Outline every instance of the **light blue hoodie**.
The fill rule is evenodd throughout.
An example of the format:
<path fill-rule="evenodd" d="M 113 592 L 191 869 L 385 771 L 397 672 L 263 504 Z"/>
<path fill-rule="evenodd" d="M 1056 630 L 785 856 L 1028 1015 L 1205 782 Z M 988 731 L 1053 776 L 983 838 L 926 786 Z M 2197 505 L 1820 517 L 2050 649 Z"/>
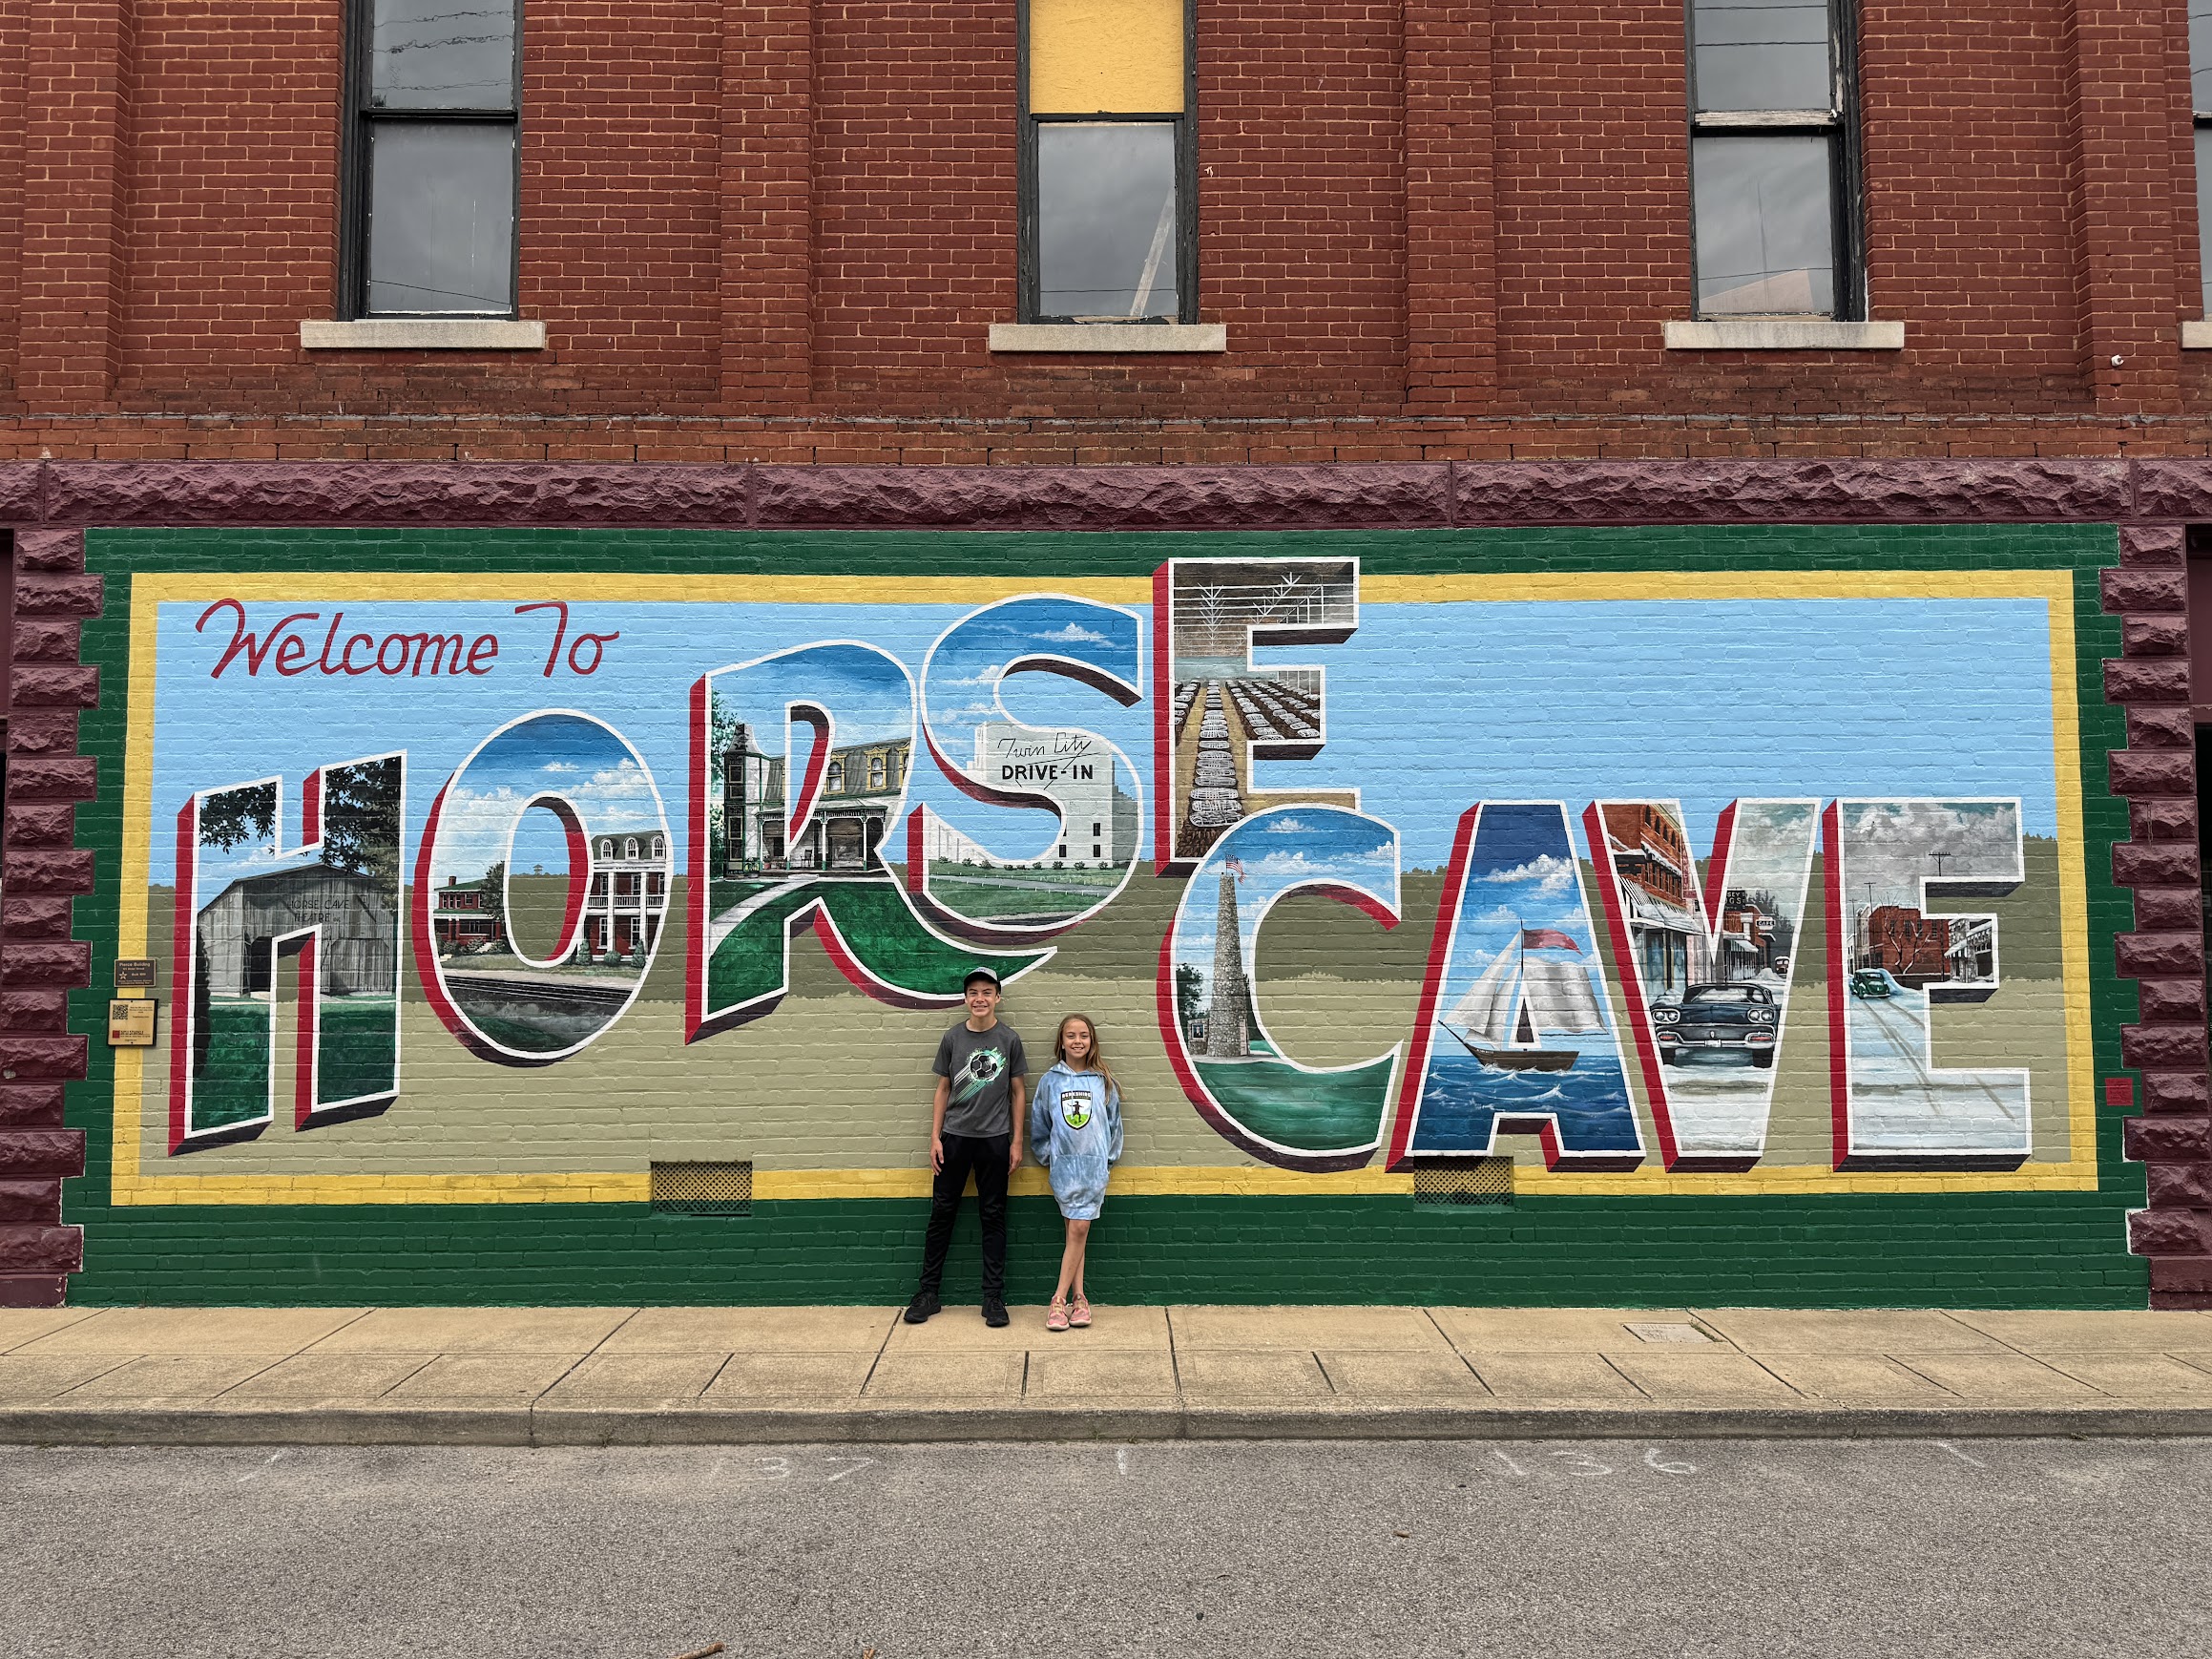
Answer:
<path fill-rule="evenodd" d="M 1122 1155 L 1123 1138 L 1118 1092 L 1097 1071 L 1076 1071 L 1062 1061 L 1056 1063 L 1038 1081 L 1030 1104 L 1029 1142 L 1039 1164 L 1046 1166 L 1054 1196 L 1064 1218 L 1089 1220 L 1098 1217 L 1107 1185 L 1109 1166 Z"/>

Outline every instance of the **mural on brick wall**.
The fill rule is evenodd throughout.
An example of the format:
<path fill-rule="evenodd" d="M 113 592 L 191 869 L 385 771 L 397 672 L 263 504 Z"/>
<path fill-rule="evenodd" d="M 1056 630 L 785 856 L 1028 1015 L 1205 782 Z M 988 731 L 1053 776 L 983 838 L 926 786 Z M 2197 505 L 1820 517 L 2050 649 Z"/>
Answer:
<path fill-rule="evenodd" d="M 1775 1067 L 1788 1039 L 1794 955 L 1804 925 L 1820 802 L 1805 799 L 1732 801 L 1720 811 L 1701 889 L 1679 801 L 1593 802 L 1582 819 L 1598 883 L 1662 1157 L 1669 1168 L 1745 1168 L 1762 1156 L 1774 1092 Z"/>
<path fill-rule="evenodd" d="M 1423 1062 L 1409 1068 L 1397 1153 L 1401 1157 L 1492 1154 L 1502 1131 L 1535 1134 L 1548 1165 L 1631 1169 L 1642 1161 L 1642 1144 L 1627 1085 L 1617 1032 L 1596 976 L 1596 946 L 1564 804 L 1544 801 L 1477 804 L 1463 817 L 1445 884 L 1415 1040 Z"/>
<path fill-rule="evenodd" d="M 179 996 L 171 1025 L 169 1143 L 172 1152 L 256 1136 L 272 1123 L 281 1088 L 273 990 L 281 958 L 297 962 L 299 992 L 292 1095 L 296 1127 L 380 1110 L 399 1089 L 400 842 L 404 819 L 404 758 L 388 755 L 316 768 L 301 782 L 299 845 L 285 849 L 282 779 L 265 778 L 190 795 L 177 813 L 174 952 Z"/>
<path fill-rule="evenodd" d="M 1137 773 L 1129 759 L 1105 739 L 1082 729 L 1031 727 L 1011 717 L 1002 698 L 1007 677 L 1024 671 L 1056 674 L 1094 687 L 1126 707 L 1141 700 L 1141 620 L 1134 612 L 1077 598 L 1037 595 L 989 606 L 955 622 L 932 646 L 923 674 L 922 694 L 931 758 L 947 779 L 974 800 L 1006 808 L 1036 808 L 1048 821 L 1026 820 L 1034 853 L 1009 858 L 920 806 L 908 817 L 906 883 L 944 925 L 972 939 L 1048 937 L 1099 913 L 1122 891 L 1138 860 L 1140 815 Z"/>
<path fill-rule="evenodd" d="M 441 788 L 423 827 L 413 895 L 413 931 L 425 991 L 449 1031 L 483 1057 L 522 1064 L 548 1063 L 578 1052 L 632 1005 L 657 948 L 666 915 L 669 828 L 657 788 L 638 755 L 613 726 L 571 711 L 539 711 L 504 725 L 486 739 Z M 532 817 L 560 839 L 553 903 L 560 917 L 550 939 L 534 951 L 514 903 L 518 849 L 527 849 Z M 535 860 L 531 875 L 546 882 L 544 861 Z"/>
<path fill-rule="evenodd" d="M 2070 574 L 2055 571 L 1374 573 L 1339 538 L 1160 560 L 1151 576 L 783 578 L 590 573 L 589 538 L 477 585 L 457 532 L 438 588 L 301 558 L 278 570 L 177 569 L 134 578 L 120 955 L 152 956 L 174 1011 L 150 1060 L 118 1051 L 114 1179 L 118 1201 L 405 1202 L 413 1197 L 636 1202 L 656 1162 L 746 1162 L 757 1197 L 858 1196 L 923 1190 L 929 1058 L 970 966 L 991 964 L 1033 1051 L 1067 1009 L 1096 1018 L 1128 1099 L 1129 1191 L 1388 1190 L 1420 1169 L 1499 1165 L 1532 1191 L 1932 1190 L 2093 1184 L 2085 903 Z"/>
<path fill-rule="evenodd" d="M 915 685 L 903 662 L 873 645 L 843 640 L 814 642 L 708 675 L 694 687 L 695 846 L 704 856 L 690 872 L 694 902 L 689 1034 L 692 1040 L 766 1013 L 789 991 L 789 942 L 809 924 L 837 966 L 858 989 L 905 1007 L 950 1007 L 959 1003 L 961 979 L 977 956 L 922 923 L 887 861 L 885 842 L 899 822 L 915 758 Z M 993 964 L 1010 978 L 1033 963 L 1035 957 L 994 957 Z"/>

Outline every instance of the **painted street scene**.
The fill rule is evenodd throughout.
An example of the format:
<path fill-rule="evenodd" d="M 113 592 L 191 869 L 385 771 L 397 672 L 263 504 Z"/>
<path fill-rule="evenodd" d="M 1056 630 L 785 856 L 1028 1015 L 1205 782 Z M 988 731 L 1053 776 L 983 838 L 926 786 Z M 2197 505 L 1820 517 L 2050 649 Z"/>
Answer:
<path fill-rule="evenodd" d="M 1623 981 L 1652 1106 L 1670 1165 L 1748 1166 L 1763 1150 L 1775 1084 L 1774 1067 L 1788 1031 L 1790 998 L 1818 830 L 1819 801 L 1737 801 L 1724 809 L 1725 839 L 1701 883 L 1678 802 L 1598 803 L 1584 816 L 1593 850 L 1612 880 L 1601 892 L 1617 948 L 1624 941 L 1635 982 Z"/>
<path fill-rule="evenodd" d="M 1840 830 L 1835 877 L 1850 925 L 1843 1018 L 1848 1040 L 1848 1157 L 1854 1160 L 1897 1160 L 1963 1155 L 2016 1165 L 2032 1151 L 2029 1078 L 2022 1069 L 1946 1067 L 1937 1060 L 1932 1011 L 1952 1003 L 1988 1001 L 1996 993 L 1999 922 L 1972 911 L 1972 900 L 2009 895 L 2026 876 L 2019 805 L 2012 801 L 1843 801 L 1833 808 Z"/>

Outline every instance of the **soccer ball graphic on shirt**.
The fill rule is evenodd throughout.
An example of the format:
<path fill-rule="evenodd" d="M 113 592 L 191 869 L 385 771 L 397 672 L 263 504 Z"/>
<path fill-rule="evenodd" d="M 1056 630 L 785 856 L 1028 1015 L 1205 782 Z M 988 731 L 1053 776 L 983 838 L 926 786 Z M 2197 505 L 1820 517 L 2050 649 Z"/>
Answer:
<path fill-rule="evenodd" d="M 1000 1077 L 1006 1069 L 1005 1056 L 997 1048 L 980 1048 L 972 1053 L 962 1069 L 962 1082 L 956 1098 L 965 1102 L 978 1094 Z"/>

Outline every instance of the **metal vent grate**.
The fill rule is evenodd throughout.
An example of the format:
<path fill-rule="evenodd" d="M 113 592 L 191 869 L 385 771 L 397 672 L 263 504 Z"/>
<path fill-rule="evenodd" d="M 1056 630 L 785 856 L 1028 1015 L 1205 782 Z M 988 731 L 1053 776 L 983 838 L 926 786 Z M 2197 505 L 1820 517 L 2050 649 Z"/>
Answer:
<path fill-rule="evenodd" d="M 1514 1198 L 1513 1160 L 1505 1156 L 1461 1160 L 1425 1160 L 1415 1165 L 1413 1195 L 1416 1205 L 1467 1206 L 1513 1206 Z"/>
<path fill-rule="evenodd" d="M 752 1203 L 753 1164 L 746 1161 L 711 1163 L 652 1163 L 650 1169 L 651 1207 L 655 1211 L 698 1216 L 749 1216 Z"/>

